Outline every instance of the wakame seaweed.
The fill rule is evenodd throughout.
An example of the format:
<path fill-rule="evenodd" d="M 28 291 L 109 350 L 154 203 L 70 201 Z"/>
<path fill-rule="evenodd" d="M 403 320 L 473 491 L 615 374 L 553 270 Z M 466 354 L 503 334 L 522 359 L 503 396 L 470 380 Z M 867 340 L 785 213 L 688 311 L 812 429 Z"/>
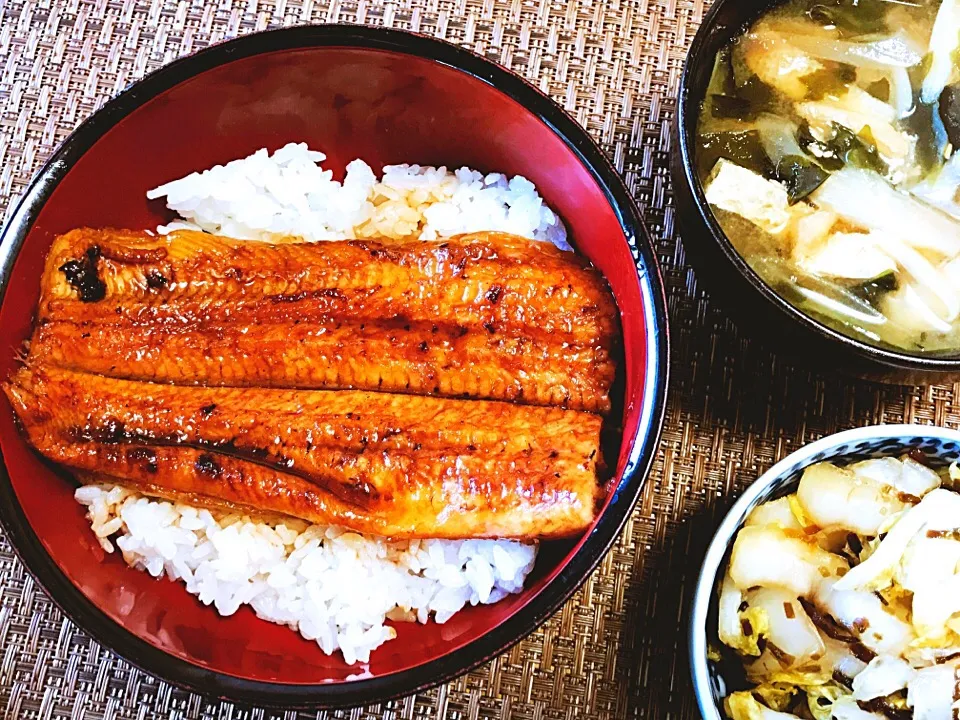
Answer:
<path fill-rule="evenodd" d="M 758 130 L 746 130 L 709 132 L 700 134 L 699 163 L 704 176 L 709 173 L 721 157 L 765 176 L 771 176 L 774 172 L 773 165 L 763 148 Z"/>
<path fill-rule="evenodd" d="M 820 165 L 827 170 L 836 171 L 849 164 L 862 169 L 870 169 L 883 175 L 887 170 L 887 166 L 878 153 L 875 142 L 868 126 L 859 135 L 839 124 L 833 124 L 834 137 L 826 141 L 822 141 L 813 136 L 808 123 L 804 122 L 799 127 L 798 142 L 805 151 L 817 158 Z"/>
<path fill-rule="evenodd" d="M 830 143 L 822 142 L 813 135 L 808 122 L 804 121 L 798 127 L 798 142 L 805 152 L 818 158 L 820 165 L 831 172 L 841 169 L 845 164 L 845 159 L 840 149 Z"/>
<path fill-rule="evenodd" d="M 949 139 L 950 131 L 943 120 L 942 101 L 942 95 L 941 100 L 932 104 L 925 104 L 917 101 L 911 114 L 900 121 L 903 127 L 917 138 L 915 154 L 915 162 L 924 172 L 928 172 L 938 166 L 942 160 L 944 151 Z M 960 126 L 956 126 L 956 130 L 960 131 Z"/>
<path fill-rule="evenodd" d="M 728 46 L 721 49 L 717 54 L 707 93 L 714 95 L 725 95 L 732 96 L 736 94 L 736 84 L 732 64 L 732 49 Z"/>
<path fill-rule="evenodd" d="M 960 83 L 946 86 L 939 99 L 938 115 L 943 124 L 945 131 L 950 143 L 956 148 L 960 148 Z"/>
<path fill-rule="evenodd" d="M 809 18 L 822 27 L 835 27 L 842 37 L 853 37 L 885 32 L 889 30 L 886 20 L 887 3 L 883 0 L 834 0 L 813 5 L 807 12 Z"/>
<path fill-rule="evenodd" d="M 731 95 L 712 95 L 710 99 L 711 105 L 711 113 L 714 118 L 721 119 L 729 119 L 746 120 L 753 119 L 757 113 L 753 110 L 749 101 L 743 98 Z"/>
<path fill-rule="evenodd" d="M 804 77 L 803 82 L 808 88 L 807 98 L 814 100 L 819 100 L 831 94 L 842 94 L 851 83 L 855 82 L 858 73 L 854 66 L 844 63 L 832 63 L 824 61 L 825 67 Z"/>
<path fill-rule="evenodd" d="M 773 111 L 777 106 L 777 99 L 774 91 L 755 75 L 750 75 L 745 81 L 737 85 L 736 92 L 737 97 L 742 98 L 750 103 L 756 114 L 762 111 Z"/>
<path fill-rule="evenodd" d="M 889 102 L 891 92 L 890 81 L 886 78 L 881 79 L 869 84 L 866 89 L 869 94 L 878 99 L 884 102 Z"/>
<path fill-rule="evenodd" d="M 854 290 L 856 294 L 875 307 L 883 295 L 896 290 L 899 286 L 895 273 L 889 272 L 875 279 L 862 284 Z"/>
<path fill-rule="evenodd" d="M 840 125 L 835 125 L 838 139 L 843 138 L 842 142 L 847 149 L 845 155 L 848 163 L 862 169 L 868 169 L 882 175 L 886 173 L 888 169 L 886 163 L 880 158 L 875 139 L 869 126 L 864 127 L 857 135 Z"/>
<path fill-rule="evenodd" d="M 745 82 L 721 93 L 713 93 L 709 97 L 711 115 L 718 119 L 734 119 L 746 122 L 754 120 L 763 112 L 776 112 L 776 97 L 768 87 L 754 75 L 747 78 Z"/>
<path fill-rule="evenodd" d="M 785 187 L 791 202 L 796 202 L 808 196 L 815 190 L 828 178 L 829 174 L 821 167 L 806 157 L 794 155 L 789 155 L 780 159 L 775 168 L 775 176 Z"/>

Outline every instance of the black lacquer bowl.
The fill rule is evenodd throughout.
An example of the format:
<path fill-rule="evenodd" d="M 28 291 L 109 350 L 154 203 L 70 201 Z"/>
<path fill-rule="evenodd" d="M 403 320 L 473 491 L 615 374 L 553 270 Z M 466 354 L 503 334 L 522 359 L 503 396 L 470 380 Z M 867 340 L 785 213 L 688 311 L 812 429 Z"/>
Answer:
<path fill-rule="evenodd" d="M 949 381 L 960 376 L 960 357 L 924 356 L 872 345 L 842 333 L 799 310 L 775 291 L 752 269 L 726 236 L 707 202 L 696 168 L 698 118 L 718 52 L 769 8 L 780 4 L 775 0 L 717 0 L 704 18 L 691 46 L 682 75 L 674 128 L 675 149 L 671 157 L 671 169 L 677 208 L 677 216 L 685 249 L 704 288 L 724 307 L 743 330 L 778 351 L 795 356 L 822 369 L 839 371 L 868 379 L 901 384 L 919 384 Z"/>
<path fill-rule="evenodd" d="M 69 478 L 40 460 L 21 436 L 5 397 L 0 393 L 0 520 L 20 557 L 65 614 L 102 643 L 149 673 L 201 693 L 272 706 L 309 707 L 367 704 L 438 684 L 498 654 L 537 627 L 582 583 L 617 537 L 635 503 L 655 454 L 664 412 L 668 364 L 665 301 L 654 249 L 628 190 L 596 144 L 558 105 L 506 69 L 453 45 L 404 32 L 347 26 L 309 26 L 255 34 L 219 45 L 173 63 L 131 86 L 79 127 L 38 174 L 4 230 L 0 247 L 0 378 L 14 370 L 32 327 L 45 255 L 55 235 L 79 226 L 152 228 L 170 218 L 161 201 L 147 201 L 145 191 L 164 182 L 268 147 L 273 150 L 289 142 L 305 142 L 328 153 L 327 166 L 342 173 L 345 163 L 360 156 L 375 167 L 403 162 L 477 168 L 527 176 L 567 223 L 573 242 L 608 279 L 620 311 L 625 349 L 619 437 L 608 461 L 613 472 L 604 509 L 583 538 L 544 545 L 524 591 L 492 605 L 467 608 L 444 624 L 398 623 L 398 637 L 375 651 L 367 665 L 352 666 L 290 630 L 258 619 L 248 606 L 226 618 L 188 594 L 182 585 L 129 568 L 116 554 L 107 556 L 94 538 Z"/>

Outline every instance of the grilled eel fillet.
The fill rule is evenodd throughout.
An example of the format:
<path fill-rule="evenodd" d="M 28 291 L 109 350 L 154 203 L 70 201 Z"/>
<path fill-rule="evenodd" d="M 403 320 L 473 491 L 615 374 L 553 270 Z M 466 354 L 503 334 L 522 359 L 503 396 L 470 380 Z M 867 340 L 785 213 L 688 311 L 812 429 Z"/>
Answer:
<path fill-rule="evenodd" d="M 601 416 L 592 413 L 491 401 L 466 401 L 374 392 L 180 386 L 114 379 L 28 362 L 3 387 L 31 443 L 45 456 L 72 469 L 155 494 L 225 503 L 391 537 L 560 537 L 581 533 L 592 521 L 599 492 L 597 480 Z"/>
<path fill-rule="evenodd" d="M 389 244 L 373 241 L 334 241 L 310 244 L 239 241 L 184 230 L 159 239 L 139 232 L 79 229 L 57 238 L 48 256 L 42 283 L 38 328 L 31 343 L 30 355 L 64 368 L 126 379 L 208 385 L 372 390 L 511 401 L 606 413 L 619 349 L 618 313 L 604 279 L 580 257 L 546 244 L 498 233 L 475 233 L 446 240 Z"/>

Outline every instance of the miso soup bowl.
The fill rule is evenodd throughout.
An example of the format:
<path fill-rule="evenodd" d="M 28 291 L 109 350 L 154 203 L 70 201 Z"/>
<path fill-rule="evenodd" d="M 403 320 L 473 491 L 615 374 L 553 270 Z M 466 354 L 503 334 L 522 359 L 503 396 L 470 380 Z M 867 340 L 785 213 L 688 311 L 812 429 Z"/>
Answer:
<path fill-rule="evenodd" d="M 574 244 L 606 276 L 620 310 L 625 352 L 616 426 L 620 429 L 608 456 L 612 474 L 604 507 L 585 535 L 568 541 L 544 543 L 524 591 L 495 604 L 466 608 L 444 624 L 397 623 L 397 638 L 374 651 L 368 664 L 347 665 L 340 654 L 328 655 L 293 630 L 258 619 L 248 606 L 225 618 L 187 593 L 183 585 L 128 568 L 118 554 L 106 555 L 93 536 L 68 476 L 42 461 L 23 440 L 5 397 L 0 394 L 0 520 L 20 557 L 57 605 L 88 634 L 145 671 L 205 695 L 275 707 L 328 707 L 370 704 L 439 684 L 498 654 L 535 629 L 575 591 L 612 545 L 635 503 L 655 455 L 664 411 L 668 367 L 665 301 L 654 249 L 627 188 L 597 145 L 560 107 L 514 74 L 474 54 L 441 41 L 398 31 L 347 26 L 305 26 L 245 36 L 178 60 L 129 87 L 79 127 L 38 174 L 3 232 L 0 248 L 0 378 L 10 375 L 31 332 L 45 255 L 55 235 L 79 226 L 151 228 L 172 218 L 161 201 L 147 201 L 146 190 L 191 172 L 291 142 L 305 142 L 328 155 L 325 166 L 342 175 L 345 164 L 358 156 L 377 168 L 398 162 L 473 168 L 527 176 L 566 222 Z"/>
<path fill-rule="evenodd" d="M 706 15 L 691 45 L 682 74 L 673 132 L 675 149 L 671 157 L 671 172 L 683 245 L 694 267 L 698 279 L 719 305 L 724 307 L 743 330 L 772 348 L 826 370 L 833 370 L 877 381 L 904 384 L 920 384 L 946 381 L 960 377 L 960 353 L 953 357 L 924 356 L 875 346 L 849 336 L 814 319 L 785 300 L 752 269 L 726 236 L 706 200 L 703 187 L 696 170 L 697 134 L 698 119 L 718 51 L 747 28 L 765 11 L 779 4 L 778 0 L 717 0 Z"/>
<path fill-rule="evenodd" d="M 940 427 L 905 424 L 863 427 L 830 435 L 803 447 L 777 463 L 750 485 L 730 509 L 719 526 L 704 558 L 691 607 L 689 626 L 689 654 L 692 678 L 697 701 L 703 720 L 722 720 L 725 716 L 723 712 L 723 698 L 730 692 L 744 688 L 732 686 L 721 667 L 707 658 L 708 643 L 717 643 L 718 591 L 736 535 L 753 509 L 763 503 L 795 492 L 804 468 L 817 463 L 827 461 L 843 465 L 872 458 L 897 457 L 907 453 L 921 452 L 932 467 L 942 467 L 960 459 L 960 432 Z"/>

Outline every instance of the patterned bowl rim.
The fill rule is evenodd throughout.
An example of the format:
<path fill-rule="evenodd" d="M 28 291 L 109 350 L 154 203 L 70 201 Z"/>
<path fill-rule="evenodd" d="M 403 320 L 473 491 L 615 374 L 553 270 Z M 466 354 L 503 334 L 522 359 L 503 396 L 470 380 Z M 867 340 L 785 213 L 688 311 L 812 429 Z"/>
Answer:
<path fill-rule="evenodd" d="M 750 511 L 768 496 L 772 486 L 788 478 L 815 461 L 816 456 L 843 446 L 854 446 L 859 443 L 875 443 L 887 440 L 911 440 L 916 438 L 960 445 L 960 431 L 934 426 L 910 424 L 868 426 L 844 431 L 827 436 L 802 447 L 775 464 L 748 487 L 727 513 L 716 531 L 705 556 L 697 581 L 690 612 L 688 645 L 691 673 L 697 705 L 704 720 L 723 720 L 724 716 L 715 702 L 707 659 L 707 637 L 708 616 L 718 573 L 736 533 L 742 525 Z"/>

